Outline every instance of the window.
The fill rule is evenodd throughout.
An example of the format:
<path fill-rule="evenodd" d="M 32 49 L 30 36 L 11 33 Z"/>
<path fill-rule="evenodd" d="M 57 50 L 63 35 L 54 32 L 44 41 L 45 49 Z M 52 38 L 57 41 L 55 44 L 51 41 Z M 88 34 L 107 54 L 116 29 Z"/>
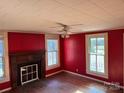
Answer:
<path fill-rule="evenodd" d="M 4 62 L 3 57 L 4 59 L 3 51 L 4 53 L 3 42 L 3 38 L 1 36 L 0 41 L 0 78 L 3 78 L 4 76 Z"/>
<path fill-rule="evenodd" d="M 7 32 L 0 32 L 0 83 L 4 83 L 5 82 L 10 81 L 9 69 L 9 65 L 8 52 L 8 36 Z"/>
<path fill-rule="evenodd" d="M 87 73 L 90 74 L 98 76 L 107 78 L 108 76 L 108 65 L 107 52 L 108 54 L 107 49 L 108 49 L 107 44 L 107 33 L 102 33 L 104 34 L 96 34 L 86 35 L 86 53 L 87 69 Z"/>
<path fill-rule="evenodd" d="M 58 40 L 54 40 L 50 39 L 50 41 L 48 38 L 47 43 L 48 49 L 47 47 L 48 55 L 48 66 L 54 65 L 57 64 L 57 60 L 58 56 L 57 58 L 58 50 Z"/>
<path fill-rule="evenodd" d="M 47 61 L 47 69 L 50 69 L 55 68 L 59 66 L 59 45 L 58 47 L 59 37 L 57 36 L 49 36 L 51 37 L 47 36 L 46 39 L 46 47 L 47 51 L 46 55 L 47 59 L 46 57 Z"/>

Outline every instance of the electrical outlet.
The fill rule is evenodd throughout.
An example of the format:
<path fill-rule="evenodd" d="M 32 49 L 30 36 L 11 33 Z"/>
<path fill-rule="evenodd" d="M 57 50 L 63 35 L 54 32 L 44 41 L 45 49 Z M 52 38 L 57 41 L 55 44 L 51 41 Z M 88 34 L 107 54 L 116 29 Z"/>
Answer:
<path fill-rule="evenodd" d="M 76 70 L 77 73 L 79 71 L 77 67 Z"/>

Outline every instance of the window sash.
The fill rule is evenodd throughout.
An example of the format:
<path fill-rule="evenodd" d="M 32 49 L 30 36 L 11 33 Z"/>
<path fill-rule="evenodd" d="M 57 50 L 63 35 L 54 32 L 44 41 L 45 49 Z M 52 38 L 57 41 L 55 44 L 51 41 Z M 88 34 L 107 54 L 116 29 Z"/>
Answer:
<path fill-rule="evenodd" d="M 58 51 L 58 40 L 56 39 L 47 39 L 47 47 L 47 51 Z M 56 45 L 55 47 L 51 46 L 53 47 L 51 49 L 48 45 L 50 45 L 49 42 L 52 41 L 54 42 L 52 43 Z"/>
<path fill-rule="evenodd" d="M 105 56 L 103 55 L 96 54 L 89 54 L 89 60 L 90 60 L 89 63 L 90 64 L 89 69 L 90 71 L 94 72 L 98 73 L 96 72 L 101 73 L 105 73 Z M 98 56 L 103 56 L 104 58 L 104 62 L 102 62 L 100 60 L 101 65 L 103 63 L 104 67 L 104 71 L 100 72 L 98 69 L 100 67 L 97 66 L 99 61 L 98 60 Z M 95 63 L 96 63 L 94 68 L 96 68 L 96 70 L 93 71 L 93 69 L 90 69 L 92 64 L 91 61 L 92 60 L 94 60 L 90 58 L 91 55 L 93 56 L 94 55 L 95 57 Z"/>
<path fill-rule="evenodd" d="M 90 71 L 93 71 L 93 72 L 100 72 L 100 71 L 98 71 L 98 68 L 97 65 L 98 65 L 98 60 L 97 60 L 97 57 L 101 55 L 101 56 L 104 56 L 104 54 L 98 54 L 98 51 L 99 49 L 98 49 L 98 40 L 101 39 L 101 38 L 105 40 L 105 38 L 104 37 L 91 37 L 91 38 L 89 38 L 88 43 L 89 43 L 90 47 L 89 47 L 88 51 L 90 51 L 89 56 L 91 56 L 91 55 L 95 55 L 95 60 L 96 62 L 95 63 L 96 63 L 95 67 L 94 67 L 96 70 L 93 71 L 93 69 L 91 69 L 91 67 L 90 67 Z M 93 53 L 91 52 L 91 49 L 93 49 L 93 46 L 91 46 L 92 42 L 91 40 L 95 40 L 95 45 L 94 45 L 96 51 L 95 51 L 96 53 Z M 91 63 L 91 60 L 94 60 L 89 57 L 90 58 L 90 62 L 89 62 L 90 65 L 91 66 L 92 63 Z M 104 71 L 100 73 L 105 73 L 105 69 L 104 69 Z M 104 49 L 100 49 L 101 50 L 105 51 L 105 48 Z M 104 44 L 103 47 L 105 47 L 105 43 Z M 106 66 L 104 65 L 106 63 L 104 62 L 104 64 L 103 65 Z M 105 58 L 105 57 L 104 57 Z M 105 60 L 104 60 L 105 61 Z M 104 67 L 105 68 L 105 67 Z"/>
<path fill-rule="evenodd" d="M 57 59 L 58 61 L 58 56 L 56 55 L 58 55 L 57 51 L 50 51 L 46 54 L 48 55 L 47 59 L 48 59 L 48 66 L 55 65 L 58 63 Z M 50 53 L 52 55 L 49 56 Z M 54 56 L 54 54 L 55 54 L 55 55 Z M 50 57 L 52 58 L 49 58 Z"/>

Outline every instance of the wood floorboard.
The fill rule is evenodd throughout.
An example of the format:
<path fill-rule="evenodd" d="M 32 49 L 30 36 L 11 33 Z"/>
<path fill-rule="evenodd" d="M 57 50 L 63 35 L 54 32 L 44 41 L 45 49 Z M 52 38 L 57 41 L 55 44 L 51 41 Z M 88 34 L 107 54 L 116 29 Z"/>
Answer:
<path fill-rule="evenodd" d="M 26 84 L 10 91 L 4 93 L 124 93 L 123 90 L 112 90 L 106 86 L 105 86 L 102 84 L 98 82 L 93 81 L 88 79 L 73 75 L 68 73 L 67 73 L 64 72 L 60 73 L 56 75 L 49 77 L 43 80 L 39 80 L 31 83 Z"/>

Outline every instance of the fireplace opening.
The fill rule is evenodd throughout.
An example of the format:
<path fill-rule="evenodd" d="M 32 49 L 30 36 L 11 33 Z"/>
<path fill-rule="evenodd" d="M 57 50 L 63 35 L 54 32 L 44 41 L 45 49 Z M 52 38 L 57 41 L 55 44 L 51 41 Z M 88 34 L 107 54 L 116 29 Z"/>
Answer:
<path fill-rule="evenodd" d="M 17 86 L 26 84 L 27 83 L 40 79 L 41 79 L 42 74 L 41 70 L 42 70 L 41 66 L 42 68 L 42 64 L 41 63 L 43 62 L 37 61 L 35 62 L 30 62 L 26 63 L 26 62 L 19 64 L 18 63 L 16 70 L 17 68 Z"/>
<path fill-rule="evenodd" d="M 21 78 L 20 82 L 21 80 L 21 85 L 26 84 L 26 83 L 34 81 L 39 79 L 38 74 L 38 64 L 31 64 L 33 65 L 28 65 L 20 67 L 20 80 Z"/>
<path fill-rule="evenodd" d="M 27 52 L 23 52 L 11 53 L 10 56 L 10 62 L 11 74 L 12 88 L 16 88 L 18 86 L 25 84 L 29 82 L 33 82 L 32 81 L 45 78 L 45 51 L 43 50 L 41 51 L 37 51 Z"/>

